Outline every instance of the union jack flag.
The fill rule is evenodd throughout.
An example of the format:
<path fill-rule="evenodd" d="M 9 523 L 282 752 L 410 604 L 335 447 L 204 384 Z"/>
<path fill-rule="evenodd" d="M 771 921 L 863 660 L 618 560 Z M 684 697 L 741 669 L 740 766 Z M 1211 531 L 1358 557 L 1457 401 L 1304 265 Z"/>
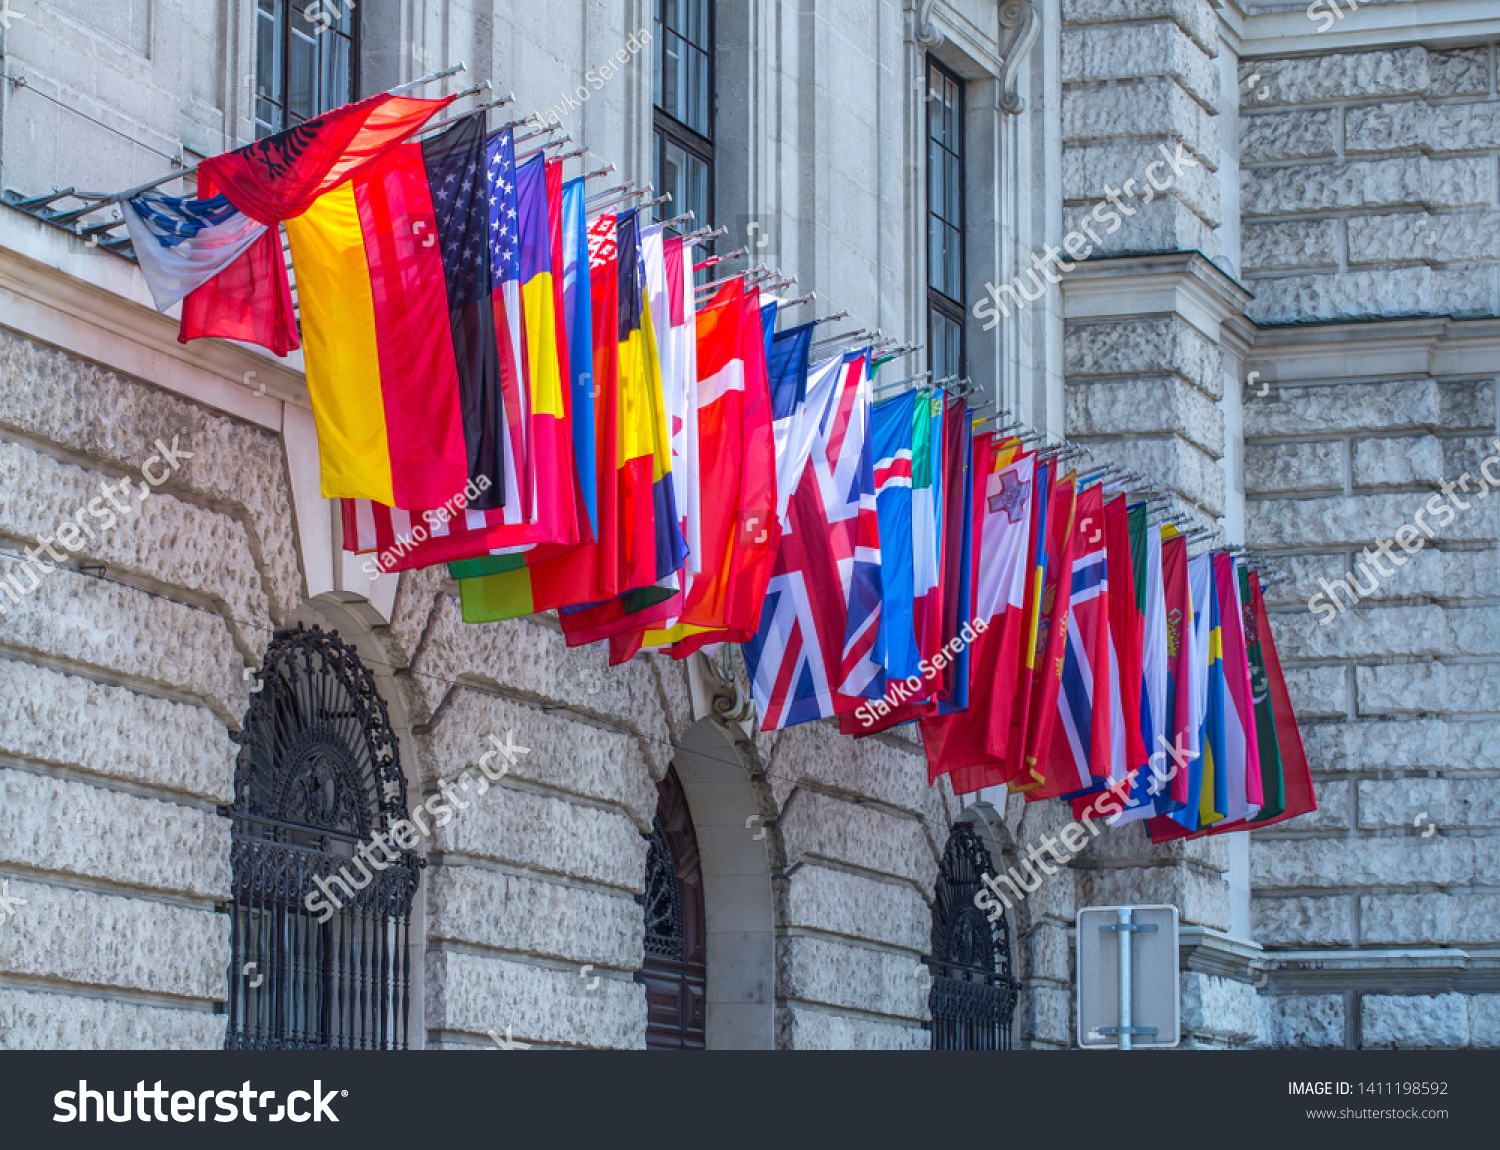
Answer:
<path fill-rule="evenodd" d="M 777 729 L 855 709 L 866 690 L 879 696 L 883 654 L 880 642 L 880 549 L 870 428 L 870 392 L 864 352 L 845 356 L 837 370 L 812 369 L 806 402 L 789 417 L 790 421 L 812 420 L 810 455 L 793 494 L 758 633 L 744 648 L 762 729 Z M 801 438 L 794 431 L 777 435 L 778 445 Z"/>

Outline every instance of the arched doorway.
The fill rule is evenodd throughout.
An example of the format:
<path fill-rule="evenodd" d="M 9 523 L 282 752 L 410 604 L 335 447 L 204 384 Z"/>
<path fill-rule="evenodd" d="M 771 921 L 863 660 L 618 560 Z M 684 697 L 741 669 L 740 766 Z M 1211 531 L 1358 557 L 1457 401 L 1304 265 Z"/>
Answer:
<path fill-rule="evenodd" d="M 408 957 L 410 916 L 422 860 L 391 831 L 410 831 L 398 742 L 370 671 L 337 633 L 300 629 L 278 633 L 267 650 L 238 744 L 233 805 L 221 811 L 232 819 L 232 914 L 226 1047 L 234 1049 L 406 1049 L 411 975 Z"/>
<path fill-rule="evenodd" d="M 929 998 L 933 1050 L 1007 1050 L 1013 1048 L 1012 1030 L 1019 983 L 1012 975 L 1008 922 L 1004 911 L 992 924 L 973 901 L 982 886 L 982 875 L 996 873 L 988 852 L 971 823 L 961 822 L 952 827 L 940 866 L 932 909 L 931 953 L 926 959 L 933 977 Z"/>
<path fill-rule="evenodd" d="M 707 957 L 703 882 L 697 840 L 686 797 L 675 769 L 670 769 L 659 787 L 658 805 L 649 842 L 643 903 L 645 919 L 644 962 L 635 979 L 646 987 L 647 1004 L 647 1049 L 704 1049 L 706 1045 Z"/>

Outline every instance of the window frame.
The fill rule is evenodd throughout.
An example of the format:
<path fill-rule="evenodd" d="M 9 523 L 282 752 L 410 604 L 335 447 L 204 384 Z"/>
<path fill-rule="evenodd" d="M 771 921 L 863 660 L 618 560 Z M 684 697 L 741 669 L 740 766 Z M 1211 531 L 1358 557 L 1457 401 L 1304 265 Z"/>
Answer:
<path fill-rule="evenodd" d="M 295 18 L 292 0 L 268 0 L 276 7 L 275 34 L 278 42 L 276 68 L 277 95 L 264 94 L 260 83 L 259 36 L 263 0 L 254 0 L 251 10 L 254 21 L 252 37 L 253 64 L 257 87 L 251 98 L 252 136 L 258 140 L 307 121 L 288 109 L 288 95 L 290 84 L 292 29 Z M 357 99 L 360 91 L 361 11 L 363 5 L 346 0 L 315 0 L 320 5 L 335 6 L 341 14 L 346 8 L 350 16 L 349 47 L 349 84 L 345 99 L 314 111 L 312 118 Z M 274 106 L 281 123 L 276 126 L 266 126 L 259 116 L 259 105 L 262 100 Z M 324 61 L 322 39 L 323 32 L 315 32 L 314 39 L 319 45 L 316 72 L 321 95 L 321 76 Z M 332 26 L 323 31 L 343 39 L 344 34 Z"/>
<path fill-rule="evenodd" d="M 958 329 L 958 360 L 956 373 L 961 379 L 967 375 L 967 305 L 965 300 L 955 299 L 933 285 L 932 255 L 934 227 L 949 226 L 957 231 L 957 281 L 962 292 L 966 283 L 966 209 L 967 161 L 965 144 L 966 94 L 965 82 L 959 74 L 928 52 L 926 56 L 926 79 L 924 109 L 924 189 L 926 197 L 924 238 L 926 259 L 928 358 L 931 367 L 937 318 L 951 322 Z M 951 221 L 934 209 L 932 148 L 934 144 L 957 162 L 958 220 Z M 939 82 L 951 85 L 954 91 L 955 149 L 933 136 L 934 104 L 940 114 L 943 106 L 930 95 Z"/>
<path fill-rule="evenodd" d="M 661 186 L 664 146 L 670 143 L 704 164 L 706 171 L 706 219 L 693 221 L 695 226 L 707 225 L 714 217 L 715 212 L 717 97 L 717 53 L 716 48 L 717 0 L 707 0 L 706 44 L 698 45 L 679 37 L 703 52 L 706 58 L 708 107 L 708 132 L 706 136 L 666 111 L 659 102 L 660 90 L 668 30 L 665 21 L 665 0 L 656 0 L 654 18 L 657 46 L 653 54 L 652 99 L 653 125 L 653 175 L 658 195 L 665 189 Z M 679 214 L 684 205 L 672 203 L 672 215 Z M 712 253 L 713 245 L 709 242 L 705 251 Z"/>

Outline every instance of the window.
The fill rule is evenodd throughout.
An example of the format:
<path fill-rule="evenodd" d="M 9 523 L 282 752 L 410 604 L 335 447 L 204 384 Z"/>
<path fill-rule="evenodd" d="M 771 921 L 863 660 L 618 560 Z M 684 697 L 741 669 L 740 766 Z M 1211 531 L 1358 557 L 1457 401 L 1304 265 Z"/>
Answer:
<path fill-rule="evenodd" d="M 271 644 L 240 735 L 232 806 L 220 812 L 231 817 L 231 963 L 229 972 L 227 1049 L 406 1049 L 408 1040 L 410 912 L 423 859 L 391 842 L 391 832 L 407 818 L 406 792 L 397 741 L 370 672 L 339 636 L 316 630 L 279 633 Z"/>
<path fill-rule="evenodd" d="M 969 822 L 953 825 L 940 866 L 932 910 L 931 954 L 926 960 L 933 977 L 929 998 L 933 1050 L 1007 1050 L 1012 1048 L 1012 1028 L 1020 983 L 1012 977 L 1007 916 L 1003 911 L 992 924 L 974 902 L 984 875 L 996 873 L 986 848 Z"/>
<path fill-rule="evenodd" d="M 966 375 L 964 279 L 964 217 L 963 86 L 960 78 L 929 56 L 926 108 L 927 114 L 928 293 L 929 301 L 928 342 L 929 364 L 935 380 Z"/>
<path fill-rule="evenodd" d="M 256 69 L 255 134 L 259 140 L 357 98 L 358 25 L 355 0 L 257 0 L 256 25 Z"/>
<path fill-rule="evenodd" d="M 668 193 L 672 196 L 667 217 L 694 211 L 694 227 L 711 223 L 713 206 L 714 36 L 714 0 L 657 0 L 654 65 L 655 187 L 657 194 Z"/>

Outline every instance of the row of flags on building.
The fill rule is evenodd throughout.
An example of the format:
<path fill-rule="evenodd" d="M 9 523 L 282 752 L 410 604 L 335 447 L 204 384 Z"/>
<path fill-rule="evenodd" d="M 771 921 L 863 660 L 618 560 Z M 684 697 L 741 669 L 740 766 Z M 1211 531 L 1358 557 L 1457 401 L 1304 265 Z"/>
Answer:
<path fill-rule="evenodd" d="M 182 335 L 249 339 L 281 352 L 301 344 L 318 429 L 323 495 L 341 500 L 344 544 L 380 573 L 447 564 L 471 624 L 557 610 L 568 645 L 607 642 L 612 665 L 649 650 L 674 658 L 741 643 L 762 729 L 832 718 L 854 738 L 917 722 L 933 780 L 946 773 L 961 794 L 995 786 L 1148 825 L 1155 840 L 1262 825 L 1314 809 L 1308 771 L 1255 575 L 1228 552 L 1188 556 L 1186 538 L 1147 523 L 1145 507 L 998 432 L 982 432 L 964 398 L 923 388 L 876 400 L 877 356 L 869 347 L 816 359 L 810 322 L 777 330 L 778 302 L 739 276 L 698 294 L 692 242 L 625 209 L 589 217 L 583 185 L 540 151 L 518 158 L 510 130 L 487 133 L 482 115 L 467 116 L 417 142 L 413 137 L 445 103 L 382 95 L 204 163 L 196 200 L 141 194 L 125 206 L 138 257 L 161 308 L 183 299 Z M 286 227 L 302 324 L 298 332 L 278 242 Z"/>

